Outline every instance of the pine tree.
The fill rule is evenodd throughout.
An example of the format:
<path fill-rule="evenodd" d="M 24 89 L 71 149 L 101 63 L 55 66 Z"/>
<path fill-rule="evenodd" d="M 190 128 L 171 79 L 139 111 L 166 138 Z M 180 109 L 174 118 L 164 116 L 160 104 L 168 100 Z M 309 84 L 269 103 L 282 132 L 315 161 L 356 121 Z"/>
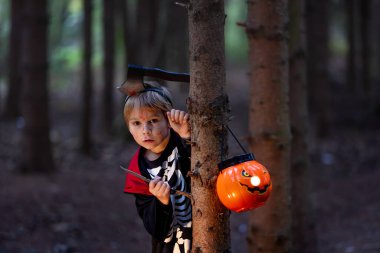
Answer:
<path fill-rule="evenodd" d="M 248 17 L 246 29 L 249 40 L 249 52 L 251 92 L 251 99 L 249 120 L 250 146 L 258 161 L 266 166 L 270 172 L 273 184 L 272 193 L 265 206 L 255 210 L 251 211 L 249 225 L 249 244 L 250 252 L 264 252 L 279 253 L 290 252 L 291 246 L 290 175 L 290 139 L 288 97 L 288 45 L 287 41 L 288 35 L 287 27 L 288 23 L 288 12 L 286 0 L 267 1 L 263 0 L 250 0 L 248 4 Z"/>
<path fill-rule="evenodd" d="M 219 201 L 215 191 L 216 180 L 218 173 L 217 165 L 226 155 L 226 127 L 228 104 L 225 92 L 225 82 L 224 25 L 225 18 L 223 1 L 205 0 L 192 0 L 189 4 L 190 69 L 191 77 L 188 104 L 191 119 L 192 137 L 192 155 L 191 159 L 192 165 L 192 193 L 194 198 L 193 205 L 193 252 L 212 253 L 230 252 L 229 212 Z"/>
<path fill-rule="evenodd" d="M 25 124 L 23 128 L 22 141 L 22 149 L 21 170 L 28 173 L 35 172 L 47 173 L 55 170 L 50 139 L 50 127 L 48 95 L 48 72 L 47 29 L 48 25 L 47 0 L 31 0 L 25 2 L 25 29 L 23 34 L 22 43 L 23 89 L 21 102 L 21 111 Z"/>

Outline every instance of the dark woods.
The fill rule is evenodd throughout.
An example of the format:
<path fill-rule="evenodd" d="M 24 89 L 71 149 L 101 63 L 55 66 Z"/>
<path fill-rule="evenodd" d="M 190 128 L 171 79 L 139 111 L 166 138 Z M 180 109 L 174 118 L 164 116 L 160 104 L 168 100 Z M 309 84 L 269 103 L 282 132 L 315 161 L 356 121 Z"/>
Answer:
<path fill-rule="evenodd" d="M 52 58 L 61 47 L 75 39 L 78 50 L 83 50 L 77 61 L 80 65 L 75 65 L 77 69 L 83 69 L 74 80 L 82 79 L 81 83 L 76 84 L 76 89 L 81 85 L 81 103 L 76 112 L 82 119 L 75 124 L 81 129 L 80 133 L 81 151 L 91 154 L 93 134 L 94 108 L 99 108 L 102 133 L 110 136 L 122 122 L 116 120 L 117 113 L 114 107 L 120 108 L 114 92 L 116 83 L 123 79 L 128 62 L 150 66 L 158 66 L 180 71 L 188 71 L 188 40 L 187 13 L 184 7 L 164 1 L 94 1 L 88 0 L 82 2 L 82 12 L 77 14 L 82 22 L 75 22 L 75 32 L 69 32 L 70 10 L 71 1 L 47 2 L 39 3 L 43 8 L 39 7 L 32 1 L 17 0 L 8 2 L 3 0 L 3 12 L 7 12 L 9 32 L 2 37 L 2 45 L 8 45 L 8 50 L 2 53 L 2 75 L 3 87 L 1 112 L 3 119 L 20 117 L 25 124 L 23 141 L 27 154 L 33 145 L 46 148 L 45 157 L 49 161 L 50 146 L 47 135 L 51 126 L 48 113 L 52 106 L 48 102 L 56 92 L 55 74 L 61 75 L 57 69 L 61 63 Z M 316 4 L 306 2 L 305 13 L 306 50 L 298 54 L 307 54 L 307 73 L 308 99 L 312 122 L 319 137 L 327 137 L 334 121 L 348 121 L 356 125 L 370 124 L 369 120 L 379 116 L 378 84 L 379 80 L 376 65 L 379 61 L 378 45 L 379 37 L 376 29 L 379 22 L 375 13 L 378 8 L 376 1 L 323 1 Z M 54 167 L 51 161 L 37 165 L 24 161 L 33 170 L 47 171 Z M 333 98 L 336 92 L 341 94 L 346 106 L 340 109 L 340 117 L 336 117 L 333 111 L 339 101 Z M 94 41 L 94 27 L 101 30 L 101 37 Z M 94 70 L 94 56 L 103 58 Z M 26 141 L 35 135 L 42 143 Z M 22 111 L 22 105 L 28 106 L 27 110 Z M 35 7 L 39 12 L 30 10 Z M 37 104 L 33 106 L 33 97 Z M 66 78 L 63 82 L 71 82 Z M 95 97 L 101 97 L 98 101 Z"/>
<path fill-rule="evenodd" d="M 54 94 L 59 93 L 59 85 L 66 85 L 71 82 L 69 73 L 63 73 L 67 68 L 64 62 L 70 61 L 70 56 L 55 60 L 61 54 L 67 43 L 73 44 L 81 54 L 71 56 L 78 58 L 75 65 L 77 78 L 75 78 L 75 92 L 80 93 L 80 103 L 73 113 L 77 114 L 78 122 L 70 121 L 72 126 L 80 129 L 78 139 L 80 146 L 79 151 L 89 155 L 93 153 L 95 134 L 94 130 L 95 118 L 99 117 L 101 135 L 112 136 L 116 130 L 124 127 L 122 121 L 116 119 L 120 112 L 120 96 L 115 96 L 116 87 L 123 79 L 115 76 L 125 76 L 127 63 L 166 67 L 174 70 L 188 71 L 187 48 L 188 43 L 186 10 L 169 2 L 151 1 L 138 1 L 134 3 L 119 0 L 101 1 L 84 0 L 80 1 L 18 1 L 3 1 L 5 13 L 8 6 L 9 13 L 7 13 L 10 32 L 2 38 L 2 43 L 8 45 L 9 49 L 2 59 L 4 69 L 2 79 L 6 84 L 5 92 L 2 96 L 4 101 L 1 106 L 3 119 L 17 119 L 23 122 L 22 146 L 25 150 L 22 157 L 23 161 L 19 168 L 26 172 L 44 172 L 55 170 L 52 155 L 52 147 L 49 140 L 49 133 L 52 129 L 49 112 L 55 115 L 54 102 Z M 94 57 L 102 57 L 102 63 L 95 66 Z M 101 29 L 101 37 L 98 33 L 94 42 L 96 29 Z M 55 80 L 60 79 L 63 84 L 56 84 Z M 75 18 L 79 19 L 74 24 L 70 24 Z M 74 12 L 72 8 L 82 8 Z M 53 99 L 53 106 L 48 102 Z M 101 78 L 97 79 L 99 70 Z M 54 76 L 67 75 L 58 78 Z"/>

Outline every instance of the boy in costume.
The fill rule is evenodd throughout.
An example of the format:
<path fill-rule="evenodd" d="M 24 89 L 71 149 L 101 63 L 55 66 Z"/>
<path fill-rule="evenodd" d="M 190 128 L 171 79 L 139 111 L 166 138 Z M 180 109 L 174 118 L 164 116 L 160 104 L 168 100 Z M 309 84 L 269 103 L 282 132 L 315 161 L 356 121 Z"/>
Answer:
<path fill-rule="evenodd" d="M 173 109 L 170 94 L 166 88 L 151 84 L 143 83 L 134 83 L 127 86 L 127 96 L 124 109 L 124 118 L 127 126 L 135 141 L 140 146 L 130 162 L 128 169 L 133 171 L 151 180 L 148 184 L 132 175 L 127 174 L 124 192 L 135 195 L 135 202 L 139 215 L 143 222 L 146 229 L 152 236 L 152 252 L 157 253 L 187 253 L 191 250 L 192 228 L 192 213 L 191 200 L 182 195 L 175 194 L 173 190 L 190 192 L 190 181 L 187 175 L 190 168 L 190 147 L 186 141 L 190 138 L 189 116 L 186 112 Z"/>

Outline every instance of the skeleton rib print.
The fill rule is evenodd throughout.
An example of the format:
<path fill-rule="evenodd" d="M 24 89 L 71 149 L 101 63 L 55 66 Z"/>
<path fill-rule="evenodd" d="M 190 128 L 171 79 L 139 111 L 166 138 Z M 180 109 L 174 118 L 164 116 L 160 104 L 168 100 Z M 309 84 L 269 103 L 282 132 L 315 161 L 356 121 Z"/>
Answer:
<path fill-rule="evenodd" d="M 180 165 L 178 161 L 179 155 L 177 146 L 172 151 L 167 160 L 162 162 L 161 166 L 155 167 L 156 168 L 147 169 L 152 179 L 156 176 L 162 177 L 163 180 L 168 182 L 171 187 L 176 190 L 184 191 L 188 192 L 184 176 L 181 172 Z M 174 213 L 172 228 L 179 225 L 183 227 L 191 227 L 192 212 L 191 203 L 189 199 L 181 195 L 171 194 L 171 200 L 173 207 Z"/>

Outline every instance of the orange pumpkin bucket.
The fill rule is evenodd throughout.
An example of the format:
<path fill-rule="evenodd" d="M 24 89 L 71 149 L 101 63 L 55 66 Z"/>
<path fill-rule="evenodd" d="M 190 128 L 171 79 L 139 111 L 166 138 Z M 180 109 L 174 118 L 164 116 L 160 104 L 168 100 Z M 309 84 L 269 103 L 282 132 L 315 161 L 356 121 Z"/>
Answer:
<path fill-rule="evenodd" d="M 252 153 L 242 155 L 233 157 L 218 164 L 220 172 L 217 179 L 216 188 L 217 194 L 219 199 L 226 208 L 239 213 L 253 209 L 264 205 L 270 195 L 272 188 L 272 184 L 268 170 L 261 164 L 256 161 Z"/>

